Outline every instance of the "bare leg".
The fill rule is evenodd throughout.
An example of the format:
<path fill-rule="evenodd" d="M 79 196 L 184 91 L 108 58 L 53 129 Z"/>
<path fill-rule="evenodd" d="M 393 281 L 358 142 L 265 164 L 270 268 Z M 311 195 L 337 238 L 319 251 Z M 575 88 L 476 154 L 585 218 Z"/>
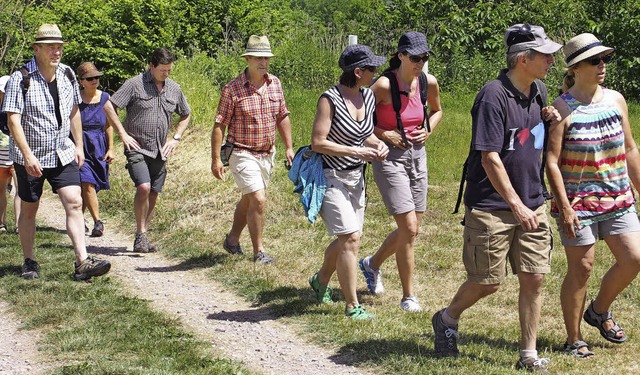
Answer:
<path fill-rule="evenodd" d="M 567 259 L 568 267 L 561 289 L 560 294 L 561 303 L 565 327 L 567 332 L 567 343 L 572 344 L 579 340 L 583 340 L 580 329 L 580 325 L 585 304 L 588 281 L 590 277 L 593 265 L 595 254 L 595 245 L 588 246 L 565 247 L 565 251 Z M 586 351 L 586 348 L 581 351 Z"/>
<path fill-rule="evenodd" d="M 323 264 L 318 273 L 318 280 L 320 284 L 324 285 L 328 285 L 333 274 L 336 270 L 337 260 L 341 245 L 338 239 L 335 239 L 326 249 L 324 255 Z"/>
<path fill-rule="evenodd" d="M 149 203 L 150 187 L 150 183 L 144 183 L 136 186 L 136 193 L 134 199 L 134 209 L 137 229 L 137 233 L 145 233 L 147 230 L 147 219 L 149 211 Z"/>
<path fill-rule="evenodd" d="M 152 218 L 155 211 L 155 208 L 156 204 L 159 194 L 158 192 L 150 191 L 148 201 L 148 210 L 145 221 L 145 226 L 147 230 L 149 230 Z"/>
<path fill-rule="evenodd" d="M 84 212 L 86 207 L 88 209 L 94 221 L 94 222 L 100 220 L 99 209 L 99 203 L 94 185 L 90 183 L 82 182 L 82 194 L 83 204 L 82 211 Z"/>
<path fill-rule="evenodd" d="M 488 284 L 490 285 L 480 284 L 467 280 L 460 287 L 447 308 L 447 314 L 454 319 L 459 319 L 462 313 L 481 299 L 496 292 L 499 288 L 499 284 Z"/>
<path fill-rule="evenodd" d="M 264 190 L 260 190 L 246 195 L 242 199 L 246 197 L 248 201 L 247 206 L 246 222 L 248 227 L 253 247 L 253 253 L 256 254 L 264 249 L 262 241 L 263 239 L 264 217 L 264 212 L 266 204 L 266 196 Z"/>
<path fill-rule="evenodd" d="M 536 350 L 537 331 L 539 323 L 542 300 L 542 286 L 544 278 L 544 274 L 538 274 L 519 272 L 518 277 L 520 286 L 518 303 L 519 307 L 519 314 L 521 330 L 520 347 L 521 350 Z"/>
<path fill-rule="evenodd" d="M 231 245 L 236 245 L 239 243 L 239 239 L 242 232 L 247 225 L 247 215 L 249 202 L 249 198 L 245 195 L 243 195 L 240 201 L 236 204 L 236 208 L 234 214 L 232 226 L 228 236 L 228 240 Z"/>
<path fill-rule="evenodd" d="M 67 233 L 73 245 L 76 258 L 76 263 L 80 264 L 83 260 L 87 258 L 84 229 L 84 220 L 82 212 L 81 188 L 78 186 L 67 186 L 57 190 L 57 191 L 66 213 L 66 225 Z"/>
<path fill-rule="evenodd" d="M 15 215 L 16 231 L 18 228 L 18 226 L 21 209 L 21 200 L 18 194 L 18 185 L 16 176 L 14 170 L 13 174 L 14 188 L 14 211 Z"/>
<path fill-rule="evenodd" d="M 356 275 L 358 251 L 360 243 L 360 235 L 357 231 L 353 233 L 344 235 L 338 235 L 337 243 L 336 270 L 341 289 L 345 299 L 347 311 L 355 307 L 359 305 L 356 292 L 356 287 L 357 279 Z"/>
<path fill-rule="evenodd" d="M 7 202 L 8 202 L 6 190 L 11 177 L 9 175 L 8 178 L 0 178 L 0 225 L 6 225 L 6 218 Z"/>
<path fill-rule="evenodd" d="M 35 224 L 35 220 L 39 205 L 39 201 L 33 202 L 29 202 L 21 201 L 22 208 L 19 220 L 19 229 L 20 227 L 19 235 L 24 257 L 25 259 L 27 258 L 34 259 L 34 244 L 36 227 Z"/>

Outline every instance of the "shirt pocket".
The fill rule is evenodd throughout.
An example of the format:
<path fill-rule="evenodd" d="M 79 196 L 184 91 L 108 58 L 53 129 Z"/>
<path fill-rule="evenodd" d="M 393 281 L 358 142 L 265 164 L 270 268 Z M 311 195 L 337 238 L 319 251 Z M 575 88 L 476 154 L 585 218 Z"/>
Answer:
<path fill-rule="evenodd" d="M 167 95 L 166 95 L 162 101 L 163 106 L 164 110 L 168 113 L 174 113 L 176 110 L 178 101 L 177 98 Z"/>
<path fill-rule="evenodd" d="M 269 97 L 268 100 L 269 114 L 270 118 L 272 118 L 276 121 L 280 112 L 281 102 L 278 98 Z"/>
<path fill-rule="evenodd" d="M 145 109 L 153 109 L 156 104 L 155 97 L 153 96 L 143 95 L 139 97 L 138 104 L 140 108 Z"/>

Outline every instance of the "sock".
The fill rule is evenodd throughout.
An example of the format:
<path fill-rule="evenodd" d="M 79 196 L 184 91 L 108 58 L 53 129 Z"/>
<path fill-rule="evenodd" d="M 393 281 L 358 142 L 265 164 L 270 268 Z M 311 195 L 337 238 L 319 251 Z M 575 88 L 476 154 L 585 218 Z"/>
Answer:
<path fill-rule="evenodd" d="M 443 321 L 445 325 L 452 327 L 457 326 L 459 322 L 459 319 L 455 319 L 451 317 L 448 313 L 448 309 L 445 309 L 445 310 L 441 316 Z"/>
<path fill-rule="evenodd" d="M 537 350 L 520 350 L 520 357 L 523 358 L 532 358 L 537 359 L 538 357 L 538 355 Z"/>

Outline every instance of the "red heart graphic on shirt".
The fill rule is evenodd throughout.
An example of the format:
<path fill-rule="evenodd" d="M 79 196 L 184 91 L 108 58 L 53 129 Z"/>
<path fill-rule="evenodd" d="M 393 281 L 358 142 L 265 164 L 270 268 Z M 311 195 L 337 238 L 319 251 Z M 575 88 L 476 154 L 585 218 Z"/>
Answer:
<path fill-rule="evenodd" d="M 523 146 L 530 135 L 530 130 L 527 128 L 526 128 L 517 133 L 517 137 L 519 140 L 520 145 Z"/>

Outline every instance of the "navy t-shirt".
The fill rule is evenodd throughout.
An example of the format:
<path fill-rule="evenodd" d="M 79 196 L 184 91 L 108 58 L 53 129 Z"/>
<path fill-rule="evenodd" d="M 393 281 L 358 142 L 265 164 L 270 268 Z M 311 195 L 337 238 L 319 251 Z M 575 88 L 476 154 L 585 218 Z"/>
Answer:
<path fill-rule="evenodd" d="M 531 209 L 535 209 L 544 203 L 540 178 L 541 154 L 543 148 L 545 131 L 541 118 L 541 108 L 536 97 L 541 96 L 543 105 L 546 105 L 547 93 L 545 85 L 540 81 L 532 83 L 528 99 L 516 89 L 506 75 L 507 69 L 501 71 L 497 79 L 487 83 L 476 96 L 472 110 L 472 137 L 464 201 L 466 206 L 486 211 L 503 210 L 511 210 L 508 205 L 492 185 L 481 163 L 481 151 L 498 152 L 514 189 L 524 204 Z"/>

